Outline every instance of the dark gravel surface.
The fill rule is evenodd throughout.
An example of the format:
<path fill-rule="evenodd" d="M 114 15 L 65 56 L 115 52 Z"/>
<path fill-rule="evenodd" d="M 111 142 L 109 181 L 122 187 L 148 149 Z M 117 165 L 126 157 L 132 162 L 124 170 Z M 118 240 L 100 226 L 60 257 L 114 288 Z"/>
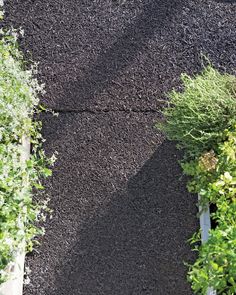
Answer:
<path fill-rule="evenodd" d="M 220 68 L 232 71 L 236 68 L 236 1 L 194 0 L 106 0 L 101 1 L 81 0 L 12 0 L 6 2 L 6 11 L 7 21 L 17 26 L 22 26 L 25 30 L 26 36 L 22 44 L 25 50 L 29 50 L 34 60 L 40 62 L 40 77 L 47 86 L 47 94 L 43 100 L 52 107 L 60 109 L 75 109 L 79 110 L 90 109 L 156 109 L 160 104 L 157 99 L 163 98 L 163 93 L 175 86 L 179 86 L 179 77 L 181 72 L 193 73 L 198 71 L 201 65 L 200 53 L 208 55 L 215 65 Z"/>
<path fill-rule="evenodd" d="M 186 295 L 192 294 L 186 280 L 186 271 L 182 261 L 189 261 L 193 257 L 186 241 L 197 226 L 195 198 L 187 193 L 184 187 L 185 179 L 181 179 L 181 171 L 177 161 L 178 156 L 173 144 L 166 142 L 162 143 L 163 137 L 152 128 L 156 115 L 134 113 L 128 114 L 110 112 L 105 114 L 61 114 L 59 118 L 44 117 L 44 135 L 47 139 L 46 152 L 58 150 L 59 156 L 52 179 L 47 186 L 47 190 L 52 200 L 51 204 L 54 210 L 54 217 L 46 226 L 46 234 L 37 252 L 26 260 L 32 271 L 31 283 L 25 290 L 25 295 L 78 295 L 106 294 L 110 295 L 177 294 Z"/>
<path fill-rule="evenodd" d="M 173 87 L 180 87 L 179 78 L 181 72 L 196 73 L 201 69 L 201 53 L 208 55 L 216 67 L 233 73 L 236 67 L 236 2 L 231 0 L 165 0 L 106 0 L 102 1 L 94 0 L 5 0 L 6 23 L 25 29 L 25 38 L 21 40 L 22 49 L 34 60 L 40 62 L 39 77 L 46 85 L 47 94 L 42 100 L 50 107 L 61 111 L 59 118 L 43 115 L 44 135 L 47 140 L 45 146 L 47 152 L 58 150 L 59 158 L 52 178 L 46 183 L 47 191 L 52 200 L 51 205 L 55 210 L 53 219 L 46 224 L 46 235 L 42 240 L 42 246 L 26 260 L 32 271 L 30 285 L 25 287 L 25 295 L 162 295 L 166 294 L 189 295 L 193 293 L 186 281 L 186 271 L 183 262 L 194 258 L 186 241 L 197 227 L 196 208 L 196 198 L 188 194 L 177 161 L 180 157 L 172 144 L 168 142 L 152 127 L 154 122 L 159 119 L 159 110 L 163 105 L 164 93 Z"/>

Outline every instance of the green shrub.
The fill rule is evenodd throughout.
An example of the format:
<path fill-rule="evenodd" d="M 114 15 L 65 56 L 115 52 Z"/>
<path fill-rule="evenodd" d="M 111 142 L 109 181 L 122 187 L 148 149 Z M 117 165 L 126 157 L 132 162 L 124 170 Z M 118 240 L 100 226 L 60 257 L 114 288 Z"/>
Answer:
<path fill-rule="evenodd" d="M 192 242 L 199 254 L 194 264 L 189 267 L 188 279 L 191 283 L 194 293 L 205 295 L 209 287 L 213 288 L 219 294 L 231 295 L 236 294 L 236 115 L 236 77 L 221 73 L 208 66 L 203 73 L 193 78 L 182 74 L 184 89 L 182 93 L 174 91 L 170 94 L 171 99 L 169 107 L 163 111 L 167 121 L 158 127 L 164 130 L 169 138 L 178 142 L 180 147 L 185 149 L 185 161 L 181 164 L 185 174 L 192 177 L 187 185 L 190 192 L 199 194 L 203 208 L 207 203 L 214 204 L 217 212 L 211 213 L 211 218 L 215 221 L 216 227 L 210 231 L 209 238 L 206 243 L 200 244 L 199 235 L 193 234 Z"/>
<path fill-rule="evenodd" d="M 170 100 L 169 106 L 164 111 L 166 121 L 162 124 L 156 125 L 166 133 L 167 137 L 171 140 L 177 141 L 180 148 L 184 148 L 189 155 L 198 155 L 204 151 L 215 147 L 218 141 L 222 139 L 222 131 L 230 127 L 234 123 L 236 115 L 236 79 L 233 75 L 222 74 L 208 65 L 202 73 L 193 78 L 185 74 L 181 75 L 184 88 L 182 92 L 173 91 L 169 94 Z"/>
<path fill-rule="evenodd" d="M 35 222 L 44 217 L 42 210 L 46 208 L 45 200 L 38 202 L 34 201 L 32 193 L 33 187 L 42 188 L 40 180 L 42 176 L 49 176 L 51 173 L 47 166 L 53 162 L 53 158 L 47 160 L 41 147 L 42 139 L 40 133 L 40 123 L 33 122 L 33 116 L 39 101 L 38 96 L 43 90 L 34 77 L 36 70 L 35 66 L 27 69 L 22 54 L 18 48 L 17 43 L 17 32 L 13 30 L 5 33 L 1 30 L 0 45 L 0 283 L 7 279 L 6 267 L 10 262 L 14 261 L 18 248 L 22 245 L 22 241 L 26 242 L 27 249 L 31 249 L 33 245 L 33 238 L 44 231 L 36 227 Z M 30 138 L 33 145 L 31 157 L 25 162 L 21 162 L 22 148 L 22 135 Z"/>
<path fill-rule="evenodd" d="M 207 294 L 207 290 L 210 285 L 214 290 L 217 290 L 217 294 L 226 294 L 231 295 L 235 294 L 236 290 L 236 224 L 226 224 L 228 223 L 219 225 L 215 230 L 211 230 L 209 240 L 205 244 L 200 247 L 199 252 L 199 256 L 197 260 L 194 264 L 190 269 L 189 274 L 189 279 L 192 284 L 192 288 L 195 294 Z"/>
<path fill-rule="evenodd" d="M 224 199 L 233 199 L 236 194 L 236 125 L 233 130 L 232 126 L 232 131 L 226 130 L 222 133 L 225 140 L 216 147 L 215 151 L 211 150 L 210 152 L 205 152 L 199 157 L 194 158 L 196 159 L 181 164 L 185 174 L 192 177 L 188 184 L 188 188 L 190 192 L 194 193 L 198 193 L 201 197 L 202 202 L 208 202 L 216 204 L 219 197 L 223 195 Z"/>
<path fill-rule="evenodd" d="M 225 141 L 219 145 L 215 152 L 211 151 L 189 162 L 182 165 L 185 173 L 192 176 L 192 180 L 190 180 L 188 187 L 191 192 L 197 192 L 201 197 L 203 205 L 207 202 L 215 204 L 217 209 L 216 212 L 211 214 L 217 225 L 215 229 L 211 230 L 209 240 L 204 244 L 199 247 L 196 247 L 199 252 L 199 256 L 194 264 L 190 267 L 189 276 L 189 280 L 192 284 L 192 287 L 196 294 L 206 294 L 206 290 L 210 286 L 217 290 L 218 294 L 235 294 L 236 290 L 236 160 L 236 130 L 230 131 L 224 131 Z"/>

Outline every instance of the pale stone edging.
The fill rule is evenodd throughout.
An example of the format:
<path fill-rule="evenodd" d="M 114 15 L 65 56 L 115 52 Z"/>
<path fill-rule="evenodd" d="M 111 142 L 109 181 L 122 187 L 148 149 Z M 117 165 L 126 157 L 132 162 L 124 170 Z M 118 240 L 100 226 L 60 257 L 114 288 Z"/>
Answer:
<path fill-rule="evenodd" d="M 16 257 L 15 262 L 10 265 L 9 264 L 8 270 L 10 277 L 10 278 L 7 282 L 3 283 L 0 287 L 0 295 L 22 295 L 23 293 L 24 270 L 25 252 L 25 245 L 24 240 L 20 246 L 19 245 L 19 250 Z M 30 154 L 30 139 L 24 136 L 22 138 L 22 148 L 23 148 L 21 157 L 21 161 L 25 161 L 29 158 Z"/>
<path fill-rule="evenodd" d="M 209 204 L 207 204 L 206 208 L 203 209 L 202 206 L 199 206 L 200 218 L 201 237 L 202 244 L 203 244 L 208 240 L 209 236 L 209 232 L 211 228 L 210 212 L 209 208 Z M 209 287 L 206 295 L 217 295 L 216 291 Z M 199 202 L 200 200 L 200 196 L 198 196 Z"/>

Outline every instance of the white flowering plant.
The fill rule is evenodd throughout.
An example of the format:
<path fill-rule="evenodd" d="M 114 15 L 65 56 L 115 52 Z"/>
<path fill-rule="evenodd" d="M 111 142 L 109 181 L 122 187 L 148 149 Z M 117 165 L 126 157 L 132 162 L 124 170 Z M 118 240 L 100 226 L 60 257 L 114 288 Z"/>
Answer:
<path fill-rule="evenodd" d="M 42 148 L 42 144 L 43 140 L 40 131 L 41 123 L 34 120 L 33 117 L 38 107 L 40 94 L 44 93 L 43 86 L 39 84 L 35 77 L 37 68 L 34 64 L 29 68 L 24 60 L 23 55 L 18 47 L 17 40 L 18 32 L 12 29 L 7 31 L 1 30 L 0 33 L 0 283 L 4 282 L 8 277 L 7 266 L 13 262 L 19 249 L 22 245 L 26 246 L 26 250 L 32 250 L 36 236 L 43 233 L 43 229 L 36 225 L 41 218 L 46 218 L 44 213 L 47 208 L 47 200 L 36 201 L 33 196 L 33 189 L 43 189 L 41 179 L 51 175 L 51 171 L 48 167 L 53 164 L 55 157 L 47 158 Z M 26 161 L 22 161 L 22 138 L 23 136 L 31 139 L 31 155 Z"/>
<path fill-rule="evenodd" d="M 3 19 L 4 13 L 3 7 L 4 3 L 3 0 L 0 0 L 0 19 Z"/>

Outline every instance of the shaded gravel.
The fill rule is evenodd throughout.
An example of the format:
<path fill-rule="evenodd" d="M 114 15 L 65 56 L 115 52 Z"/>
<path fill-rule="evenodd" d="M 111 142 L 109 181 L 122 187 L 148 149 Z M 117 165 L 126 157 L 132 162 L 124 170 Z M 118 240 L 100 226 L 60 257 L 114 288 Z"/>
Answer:
<path fill-rule="evenodd" d="M 55 210 L 53 219 L 46 224 L 46 235 L 42 240 L 42 246 L 26 260 L 32 271 L 30 285 L 25 287 L 25 295 L 157 295 L 170 294 L 189 295 L 193 293 L 186 281 L 186 271 L 183 262 L 194 258 L 186 241 L 197 227 L 195 198 L 187 193 L 184 180 L 176 160 L 180 158 L 172 144 L 168 142 L 152 127 L 154 122 L 159 119 L 159 111 L 163 105 L 164 93 L 173 87 L 180 87 L 179 78 L 181 72 L 196 73 L 201 69 L 201 53 L 206 54 L 217 68 L 233 73 L 236 67 L 236 1 L 190 0 L 106 0 L 102 1 L 94 0 L 39 0 L 5 0 L 6 23 L 24 27 L 25 37 L 20 44 L 29 57 L 40 62 L 39 77 L 46 85 L 47 95 L 41 100 L 50 107 L 61 111 L 59 118 L 43 115 L 44 135 L 47 140 L 45 147 L 48 153 L 58 149 L 59 158 L 52 178 L 46 183 L 47 191 L 52 200 L 51 205 Z"/>
<path fill-rule="evenodd" d="M 163 94 L 174 86 L 179 86 L 179 77 L 181 72 L 193 73 L 199 71 L 201 66 L 200 57 L 201 52 L 209 57 L 217 67 L 231 71 L 236 69 L 236 6 L 235 1 L 230 1 L 201 0 L 197 1 L 193 0 L 112 0 L 97 1 L 53 0 L 27 1 L 12 0 L 7 2 L 6 9 L 7 21 L 16 25 L 24 27 L 26 36 L 22 44 L 24 48 L 32 53 L 33 59 L 40 62 L 40 77 L 47 86 L 47 94 L 43 100 L 52 107 L 62 109 L 143 109 L 157 108 L 160 104 L 157 99 L 163 98 Z"/>
<path fill-rule="evenodd" d="M 186 280 L 186 271 L 182 261 L 189 261 L 193 257 L 186 242 L 197 226 L 195 198 L 187 193 L 184 187 L 185 181 L 181 176 L 181 171 L 177 161 L 178 157 L 173 144 L 166 142 L 162 144 L 163 138 L 151 127 L 156 119 L 156 115 L 144 114 L 122 114 L 115 112 L 104 114 L 61 114 L 58 118 L 44 117 L 44 135 L 47 139 L 46 149 L 49 153 L 56 149 L 59 153 L 59 158 L 47 190 L 52 199 L 52 206 L 55 210 L 54 217 L 46 226 L 46 235 L 37 252 L 26 261 L 32 270 L 31 283 L 25 290 L 26 295 L 37 294 L 62 295 L 123 294 L 177 294 L 192 294 Z"/>

